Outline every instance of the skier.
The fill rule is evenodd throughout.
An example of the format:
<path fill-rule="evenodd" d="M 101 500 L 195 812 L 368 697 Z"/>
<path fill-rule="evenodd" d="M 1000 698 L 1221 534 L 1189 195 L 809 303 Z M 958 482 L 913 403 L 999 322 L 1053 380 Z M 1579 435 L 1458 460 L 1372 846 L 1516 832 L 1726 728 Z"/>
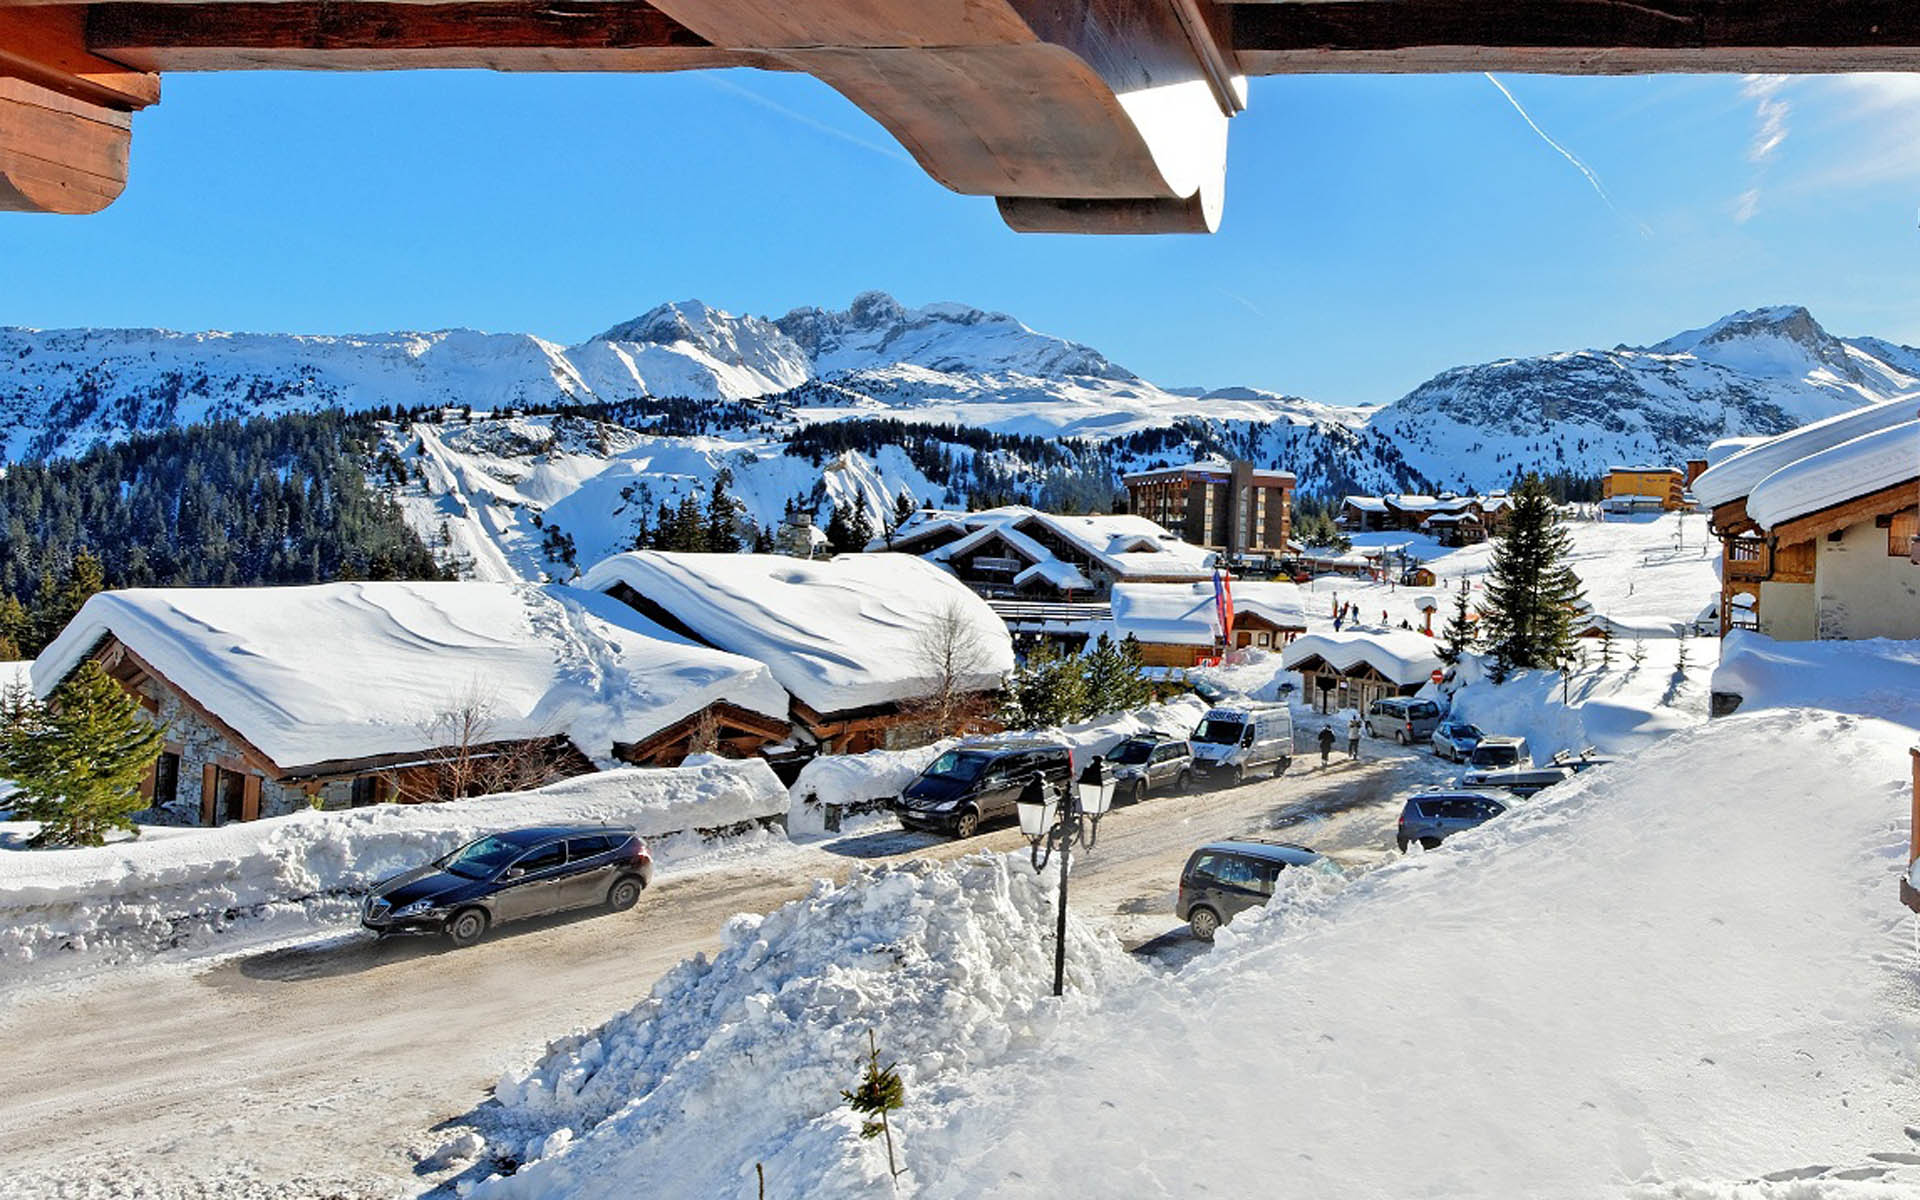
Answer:
<path fill-rule="evenodd" d="M 1350 718 L 1347 729 L 1347 738 L 1348 742 L 1347 751 L 1350 759 L 1357 759 L 1360 742 L 1362 727 L 1361 719 L 1357 711 Z"/>
<path fill-rule="evenodd" d="M 1329 757 L 1336 740 L 1336 736 L 1330 724 L 1323 724 L 1323 728 L 1318 735 L 1318 744 L 1323 768 L 1329 766 Z"/>

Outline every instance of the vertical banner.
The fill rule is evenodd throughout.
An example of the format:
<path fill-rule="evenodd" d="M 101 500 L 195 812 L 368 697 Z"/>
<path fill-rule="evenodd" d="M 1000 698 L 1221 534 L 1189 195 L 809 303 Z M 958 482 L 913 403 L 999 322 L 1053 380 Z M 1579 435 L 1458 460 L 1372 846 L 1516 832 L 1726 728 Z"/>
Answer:
<path fill-rule="evenodd" d="M 1225 649 L 1231 649 L 1232 632 L 1234 616 L 1230 577 L 1222 570 L 1216 568 L 1214 579 L 1214 595 L 1216 607 L 1216 614 L 1220 627 L 1222 644 Z"/>

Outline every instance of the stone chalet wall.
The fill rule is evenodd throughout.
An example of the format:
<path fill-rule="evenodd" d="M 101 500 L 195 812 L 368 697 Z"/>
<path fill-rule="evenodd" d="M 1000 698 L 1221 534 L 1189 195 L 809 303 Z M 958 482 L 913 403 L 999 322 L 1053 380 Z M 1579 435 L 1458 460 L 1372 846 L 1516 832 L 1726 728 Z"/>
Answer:
<path fill-rule="evenodd" d="M 310 794 L 301 787 L 276 783 L 247 765 L 236 745 L 186 704 L 166 685 L 149 678 L 136 689 L 145 701 L 149 719 L 166 727 L 167 749 L 181 756 L 175 802 L 149 810 L 147 816 L 167 824 L 200 825 L 204 766 L 211 764 L 261 777 L 259 817 L 285 815 L 311 806 Z M 352 780 L 336 780 L 321 786 L 319 792 L 325 808 L 345 808 L 351 804 Z"/>

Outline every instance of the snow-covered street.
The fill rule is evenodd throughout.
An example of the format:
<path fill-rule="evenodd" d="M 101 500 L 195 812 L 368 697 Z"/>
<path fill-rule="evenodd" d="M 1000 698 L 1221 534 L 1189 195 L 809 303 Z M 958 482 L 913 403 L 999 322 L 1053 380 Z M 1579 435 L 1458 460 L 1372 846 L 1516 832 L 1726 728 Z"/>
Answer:
<path fill-rule="evenodd" d="M 1003 825 L 965 843 L 903 832 L 879 818 L 842 836 L 756 849 L 684 873 L 664 872 L 636 911 L 622 915 L 552 918 L 511 927 L 469 951 L 449 952 L 436 942 L 375 943 L 362 935 L 333 936 L 202 964 L 159 964 L 8 994 L 0 1002 L 0 1037 L 16 1042 L 31 1035 L 40 1052 L 16 1061 L 0 1123 L 0 1196 L 275 1196 L 385 1197 L 425 1192 L 446 1172 L 416 1172 L 414 1161 L 446 1141 L 433 1127 L 481 1103 L 503 1071 L 526 1067 L 554 1035 L 600 1022 L 632 1005 L 682 959 L 720 945 L 722 925 L 737 911 L 764 912 L 804 894 L 815 877 L 843 879 L 859 867 L 920 857 L 950 859 L 979 850 L 1024 851 L 1018 830 Z M 1171 912 L 1178 871 L 1191 849 L 1209 839 L 1261 829 L 1329 853 L 1344 866 L 1361 869 L 1395 858 L 1391 834 L 1400 799 L 1415 787 L 1453 774 L 1421 750 L 1405 750 L 1369 740 L 1357 765 L 1338 753 L 1324 772 L 1303 759 L 1285 776 L 1232 789 L 1155 798 L 1117 811 L 1103 826 L 1096 851 L 1076 859 L 1074 911 L 1107 923 L 1126 944 L 1171 967 L 1201 954 Z"/>

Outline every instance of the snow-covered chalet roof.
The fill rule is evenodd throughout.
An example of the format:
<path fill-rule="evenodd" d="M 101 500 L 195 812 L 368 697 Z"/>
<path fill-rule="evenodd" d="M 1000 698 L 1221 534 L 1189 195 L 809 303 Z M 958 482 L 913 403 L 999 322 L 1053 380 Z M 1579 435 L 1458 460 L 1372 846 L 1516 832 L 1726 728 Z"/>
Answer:
<path fill-rule="evenodd" d="M 1120 637 L 1133 636 L 1143 643 L 1199 645 L 1212 644 L 1219 632 L 1212 583 L 1119 583 L 1114 586 L 1111 599 L 1113 623 Z M 1288 581 L 1246 581 L 1232 583 L 1232 597 L 1236 613 L 1254 613 L 1283 628 L 1304 630 L 1307 625 L 1300 589 Z"/>
<path fill-rule="evenodd" d="M 1920 473 L 1920 421 L 1910 420 L 1827 448 L 1790 463 L 1766 476 L 1747 496 L 1747 514 L 1763 528 L 1771 529 L 1779 524 L 1916 478 Z"/>
<path fill-rule="evenodd" d="M 1091 591 L 1095 586 L 1074 565 L 1056 560 L 1047 560 L 1027 568 L 1014 577 L 1013 583 L 1018 586 L 1036 578 L 1043 579 L 1060 590 Z"/>
<path fill-rule="evenodd" d="M 1709 468 L 1694 480 L 1691 490 L 1701 504 L 1713 508 L 1748 496 L 1768 475 L 1808 456 L 1852 440 L 1914 419 L 1920 408 L 1920 400 L 1908 397 L 1870 405 L 1800 427 L 1742 449 Z"/>
<path fill-rule="evenodd" d="M 941 563 L 965 554 L 997 535 L 1033 564 L 1058 560 L 1058 555 L 1038 539 L 1049 534 L 1064 541 L 1118 579 L 1163 578 L 1210 578 L 1215 555 L 1209 550 L 1186 542 L 1148 518 L 1129 514 L 1065 516 L 1042 512 L 1026 506 L 1010 505 L 969 514 L 931 513 L 911 521 L 895 534 L 895 543 L 911 542 L 940 529 L 964 528 L 966 535 L 924 553 L 930 560 Z M 879 549 L 883 543 L 877 539 L 868 549 Z"/>
<path fill-rule="evenodd" d="M 786 691 L 817 712 L 827 713 L 906 700 L 924 694 L 930 684 L 923 650 L 928 629 L 950 612 L 960 618 L 979 645 L 981 666 L 964 681 L 972 689 L 995 688 L 1014 663 L 1007 627 L 985 602 L 948 573 L 916 556 L 896 553 L 845 554 L 828 560 L 802 560 L 776 555 L 698 554 L 637 551 L 612 556 L 588 570 L 582 586 L 601 592 L 622 583 L 682 623 L 704 642 L 766 664 Z"/>
<path fill-rule="evenodd" d="M 484 742 L 567 735 L 584 754 L 606 761 L 615 741 L 640 741 L 719 700 L 784 720 L 788 699 L 769 671 L 758 662 L 693 644 L 606 596 L 565 586 L 474 582 L 348 582 L 289 587 L 132 589 L 95 594 L 32 666 L 33 689 L 44 698 L 109 634 L 283 769 L 426 750 L 451 743 L 434 721 L 472 700 L 491 710 Z"/>
<path fill-rule="evenodd" d="M 1344 498 L 1344 504 L 1366 512 L 1384 513 L 1386 509 L 1385 503 L 1380 497 L 1353 495 Z"/>
<path fill-rule="evenodd" d="M 1370 666 L 1388 680 L 1402 686 L 1428 682 L 1433 671 L 1441 667 L 1433 639 L 1422 634 L 1403 630 L 1370 631 L 1351 630 L 1302 634 L 1285 647 L 1282 657 L 1283 668 L 1291 669 L 1313 657 L 1320 657 L 1344 674 L 1363 664 Z"/>

